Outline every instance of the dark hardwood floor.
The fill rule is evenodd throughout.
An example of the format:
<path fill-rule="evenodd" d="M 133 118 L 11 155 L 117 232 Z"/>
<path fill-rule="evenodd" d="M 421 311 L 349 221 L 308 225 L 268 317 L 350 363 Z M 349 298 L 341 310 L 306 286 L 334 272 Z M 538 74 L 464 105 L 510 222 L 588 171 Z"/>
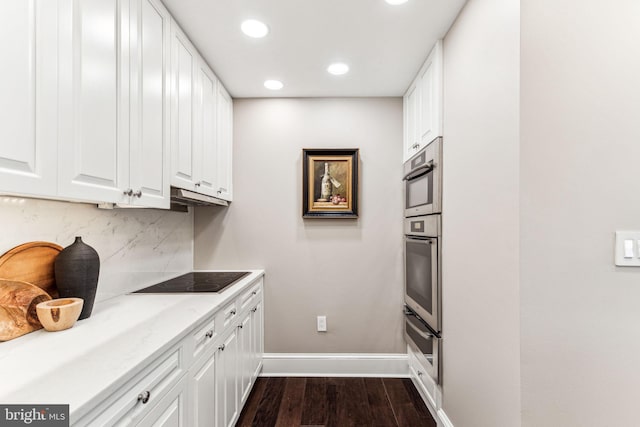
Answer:
<path fill-rule="evenodd" d="M 388 426 L 411 427 L 437 427 L 435 422 L 410 379 L 400 378 L 305 378 L 259 377 L 235 426 L 240 427 L 256 426 L 261 427 L 307 427 Z"/>

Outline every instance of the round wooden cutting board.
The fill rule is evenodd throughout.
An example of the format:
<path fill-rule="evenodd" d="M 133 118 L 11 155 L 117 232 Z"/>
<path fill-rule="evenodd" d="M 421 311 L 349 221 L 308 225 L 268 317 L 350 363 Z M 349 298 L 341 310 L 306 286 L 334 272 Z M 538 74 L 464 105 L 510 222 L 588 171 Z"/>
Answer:
<path fill-rule="evenodd" d="M 38 303 L 51 300 L 50 296 L 40 288 L 29 283 L 12 280 L 4 280 L 0 279 L 0 341 L 7 341 L 41 328 L 43 328 L 37 316 L 37 312 L 36 307 Z"/>
<path fill-rule="evenodd" d="M 58 292 L 55 282 L 54 263 L 55 259 L 63 248 L 55 243 L 39 241 L 35 241 L 16 246 L 8 251 L 0 257 L 0 279 L 21 281 L 32 284 L 42 289 L 46 292 L 53 298 L 58 298 Z"/>

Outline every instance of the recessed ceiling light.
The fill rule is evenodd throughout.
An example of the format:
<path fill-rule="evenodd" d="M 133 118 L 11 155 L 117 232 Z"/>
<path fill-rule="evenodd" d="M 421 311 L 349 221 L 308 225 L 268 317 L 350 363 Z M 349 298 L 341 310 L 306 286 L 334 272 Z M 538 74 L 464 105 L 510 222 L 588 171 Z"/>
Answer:
<path fill-rule="evenodd" d="M 384 0 L 389 4 L 394 5 L 398 5 L 406 3 L 409 0 Z"/>
<path fill-rule="evenodd" d="M 269 30 L 268 26 L 262 22 L 254 19 L 249 19 L 244 21 L 241 25 L 241 29 L 247 36 L 255 38 L 260 38 L 264 37 L 268 34 Z"/>
<path fill-rule="evenodd" d="M 281 81 L 275 80 L 266 80 L 264 83 L 264 87 L 271 90 L 279 90 L 283 88 L 283 84 Z"/>
<path fill-rule="evenodd" d="M 329 65 L 327 69 L 327 70 L 330 74 L 337 75 L 341 75 L 345 74 L 349 71 L 349 67 L 347 64 L 341 63 L 334 63 L 330 65 Z"/>

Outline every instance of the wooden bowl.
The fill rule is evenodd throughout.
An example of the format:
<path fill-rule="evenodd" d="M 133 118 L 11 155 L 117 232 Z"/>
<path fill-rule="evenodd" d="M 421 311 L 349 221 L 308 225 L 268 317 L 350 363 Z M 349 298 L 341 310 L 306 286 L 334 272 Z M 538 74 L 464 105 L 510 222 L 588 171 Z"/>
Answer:
<path fill-rule="evenodd" d="M 82 310 L 84 301 L 80 298 L 60 298 L 40 303 L 36 306 L 37 316 L 45 330 L 53 332 L 67 329 L 72 327 L 78 319 Z"/>

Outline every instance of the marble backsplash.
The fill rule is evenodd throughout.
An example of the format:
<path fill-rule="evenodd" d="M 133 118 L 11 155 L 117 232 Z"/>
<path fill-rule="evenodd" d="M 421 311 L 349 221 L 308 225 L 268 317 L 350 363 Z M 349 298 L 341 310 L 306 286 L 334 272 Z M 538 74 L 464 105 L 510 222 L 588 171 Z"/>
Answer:
<path fill-rule="evenodd" d="M 100 301 L 150 285 L 193 269 L 193 214 L 152 209 L 120 209 L 108 210 L 98 209 L 95 205 L 0 196 L 0 215 L 3 225 L 0 237 L 0 254 L 20 244 L 32 241 L 50 241 L 65 247 L 73 243 L 75 236 L 79 236 L 97 251 L 100 257 L 101 265 L 96 301 Z"/>

